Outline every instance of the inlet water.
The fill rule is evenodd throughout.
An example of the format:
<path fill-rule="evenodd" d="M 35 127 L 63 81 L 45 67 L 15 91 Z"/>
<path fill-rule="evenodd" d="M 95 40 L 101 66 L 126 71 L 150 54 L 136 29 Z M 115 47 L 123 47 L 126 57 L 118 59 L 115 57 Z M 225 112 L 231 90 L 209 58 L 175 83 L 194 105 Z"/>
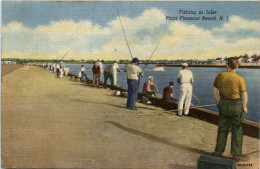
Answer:
<path fill-rule="evenodd" d="M 207 105 L 216 103 L 213 94 L 213 84 L 217 74 L 227 69 L 223 68 L 217 68 L 191 67 L 189 68 L 193 73 L 194 79 L 193 92 L 198 98 L 201 102 L 200 103 L 193 97 L 191 102 L 195 105 Z M 245 114 L 245 118 L 249 120 L 260 122 L 260 103 L 259 105 L 260 97 L 260 79 L 259 77 L 260 73 L 260 69 L 238 69 L 237 74 L 241 75 L 245 79 L 248 95 L 248 113 Z M 179 67 L 169 67 L 157 68 L 156 65 L 147 65 L 149 66 L 140 65 L 141 69 L 145 67 L 144 71 L 145 75 L 141 79 L 141 83 L 139 91 L 142 91 L 143 85 L 150 75 L 154 77 L 154 83 L 157 85 L 159 92 L 157 93 L 162 94 L 163 88 L 167 86 L 171 80 L 174 82 L 174 97 L 178 99 L 179 85 L 177 82 L 177 78 L 178 72 L 183 68 Z M 124 64 L 120 64 L 119 66 L 122 71 L 118 73 L 118 85 L 122 86 L 127 88 L 127 80 L 126 82 L 127 74 L 123 70 L 125 66 Z M 67 64 L 67 67 L 69 67 L 71 73 L 78 75 L 82 64 Z M 92 69 L 93 64 L 84 64 L 85 68 L 89 68 L 89 71 L 87 73 L 88 77 L 92 78 L 93 76 L 91 69 Z M 214 111 L 218 111 L 217 106 L 211 107 L 204 107 Z M 104 81 L 102 73 L 101 77 L 101 81 Z M 104 63 L 104 69 L 106 66 Z M 109 80 L 107 84 L 110 84 Z"/>

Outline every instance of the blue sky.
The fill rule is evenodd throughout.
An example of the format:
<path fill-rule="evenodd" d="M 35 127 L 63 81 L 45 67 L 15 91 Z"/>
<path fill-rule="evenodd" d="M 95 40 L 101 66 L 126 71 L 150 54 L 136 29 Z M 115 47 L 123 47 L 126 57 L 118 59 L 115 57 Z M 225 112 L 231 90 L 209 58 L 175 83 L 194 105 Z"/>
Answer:
<path fill-rule="evenodd" d="M 246 2 L 173 2 L 135 2 L 131 1 L 125 2 L 92 2 L 94 1 L 86 2 L 33 2 L 26 1 L 22 2 L 3 2 L 3 11 L 2 24 L 7 24 L 12 21 L 22 22 L 26 26 L 32 28 L 44 24 L 42 25 L 50 24 L 51 21 L 56 21 L 70 19 L 75 21 L 86 20 L 91 20 L 95 23 L 105 26 L 109 20 L 117 19 L 117 14 L 116 9 L 119 9 L 121 15 L 133 18 L 141 14 L 144 10 L 155 7 L 163 10 L 170 16 L 176 16 L 179 9 L 201 11 L 210 10 L 217 10 L 217 16 L 226 16 L 237 15 L 250 20 L 260 19 L 260 14 L 259 10 L 260 6 L 259 2 L 252 1 Z M 224 22 L 214 22 L 210 23 L 206 21 L 199 22 L 189 22 L 195 24 L 207 29 L 219 26 Z"/>
<path fill-rule="evenodd" d="M 115 57 L 115 55 L 110 53 L 117 47 L 119 54 L 122 58 L 127 57 L 127 48 L 124 42 L 122 31 L 119 28 L 119 24 L 116 9 L 119 9 L 126 32 L 135 54 L 142 58 L 147 57 L 148 53 L 155 47 L 157 43 L 161 44 L 157 54 L 157 58 L 165 58 L 170 59 L 183 58 L 199 58 L 202 54 L 209 58 L 218 56 L 239 54 L 241 52 L 250 54 L 259 52 L 259 48 L 256 48 L 259 42 L 260 34 L 259 30 L 260 8 L 260 3 L 256 1 L 244 2 L 171 2 L 136 2 L 132 1 L 128 2 L 96 2 L 92 1 L 88 2 L 31 2 L 27 1 L 21 2 L 8 2 L 4 1 L 2 5 L 2 27 L 5 29 L 2 31 L 3 41 L 3 57 L 15 57 L 14 55 L 20 56 L 22 52 L 31 53 L 23 57 L 45 57 L 49 58 L 53 55 L 69 50 L 77 56 L 90 55 L 94 58 L 98 55 L 107 59 Z M 204 16 L 206 10 L 216 10 L 217 14 L 212 16 L 229 16 L 229 22 L 219 21 L 166 21 L 165 16 L 180 16 L 179 10 L 204 11 Z M 222 47 L 227 46 L 235 50 L 231 51 Z M 173 50 L 167 49 L 173 47 L 176 52 L 172 56 Z M 193 42 L 198 44 L 193 45 L 188 41 L 189 39 Z M 71 26 L 71 30 L 67 30 L 67 26 Z M 147 51 L 147 53 L 139 51 L 141 50 Z M 55 30 L 61 29 L 60 33 Z M 74 30 L 80 29 L 79 33 Z M 187 32 L 177 32 L 182 30 Z M 210 42 L 212 46 L 206 44 Z"/>

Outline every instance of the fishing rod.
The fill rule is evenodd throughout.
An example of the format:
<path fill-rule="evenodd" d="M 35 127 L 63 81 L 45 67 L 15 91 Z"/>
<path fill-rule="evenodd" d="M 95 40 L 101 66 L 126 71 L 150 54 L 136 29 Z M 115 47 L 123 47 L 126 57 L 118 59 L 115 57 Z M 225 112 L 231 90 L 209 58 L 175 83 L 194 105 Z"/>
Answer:
<path fill-rule="evenodd" d="M 159 45 L 159 42 L 158 44 L 154 50 L 153 51 L 151 55 L 148 60 L 148 63 L 155 52 Z M 147 66 L 149 64 L 146 64 L 143 69 L 144 70 Z"/>
<path fill-rule="evenodd" d="M 57 62 L 55 63 L 58 63 L 63 60 L 69 51 L 67 51 L 63 57 Z"/>
<path fill-rule="evenodd" d="M 128 43 L 127 38 L 125 34 L 125 33 L 121 20 L 120 15 L 118 9 L 117 10 L 117 11 L 120 22 L 121 27 L 126 41 L 128 48 L 128 49 L 130 53 L 131 58 L 133 59 L 132 53 L 131 52 L 130 47 Z"/>
<path fill-rule="evenodd" d="M 190 109 L 198 108 L 205 107 L 217 106 L 216 105 L 218 104 L 209 104 L 211 105 L 207 105 L 195 106 L 184 108 L 172 110 L 169 111 L 174 112 L 181 110 Z"/>
<path fill-rule="evenodd" d="M 198 98 L 193 92 L 192 94 L 197 101 L 201 102 Z"/>

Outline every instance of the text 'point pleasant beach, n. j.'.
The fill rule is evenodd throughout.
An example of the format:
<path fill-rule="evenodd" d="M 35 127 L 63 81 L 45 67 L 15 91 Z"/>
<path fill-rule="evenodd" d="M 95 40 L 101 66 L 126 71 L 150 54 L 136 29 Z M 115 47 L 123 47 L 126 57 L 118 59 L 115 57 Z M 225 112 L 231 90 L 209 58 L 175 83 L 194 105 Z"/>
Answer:
<path fill-rule="evenodd" d="M 200 21 L 198 20 L 205 21 L 228 21 L 229 17 L 230 16 L 226 16 L 220 15 L 218 14 L 217 10 L 207 10 L 203 11 L 191 10 L 187 10 L 179 9 L 177 15 L 175 16 L 166 16 L 166 20 L 174 21 L 179 20 L 183 20 Z"/>

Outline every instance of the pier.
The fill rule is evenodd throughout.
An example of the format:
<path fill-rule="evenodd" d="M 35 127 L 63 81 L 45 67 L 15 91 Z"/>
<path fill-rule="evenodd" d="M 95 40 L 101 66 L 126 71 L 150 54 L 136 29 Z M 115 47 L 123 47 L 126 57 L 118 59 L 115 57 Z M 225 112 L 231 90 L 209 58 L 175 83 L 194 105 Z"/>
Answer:
<path fill-rule="evenodd" d="M 189 64 L 189 67 L 199 67 L 214 68 L 226 68 L 226 65 L 224 64 Z M 246 64 L 244 64 L 239 65 L 239 68 L 256 69 L 260 69 L 260 65 L 258 64 L 252 64 L 254 65 Z M 157 64 L 157 66 L 175 67 L 182 67 L 182 64 Z"/>
<path fill-rule="evenodd" d="M 154 100 L 155 106 L 137 103 L 138 111 L 129 110 L 125 108 L 126 98 L 114 96 L 114 90 L 126 90 L 125 88 L 115 87 L 110 89 L 96 88 L 87 83 L 78 83 L 78 78 L 72 75 L 61 78 L 56 78 L 54 72 L 35 66 L 23 66 L 9 73 L 2 77 L 2 111 L 2 168 L 148 168 L 196 169 L 198 157 L 203 154 L 207 155 L 214 151 L 217 134 L 217 125 L 207 120 L 192 117 L 199 116 L 197 108 L 190 116 L 179 117 L 169 111 L 171 107 L 167 109 L 159 104 L 177 106 L 172 104 L 160 102 L 159 98 Z M 243 153 L 250 157 L 250 161 L 237 163 L 237 169 L 245 168 L 243 164 L 259 165 L 259 139 L 249 134 L 244 135 Z M 230 156 L 230 134 L 229 136 L 225 153 L 226 158 Z"/>

